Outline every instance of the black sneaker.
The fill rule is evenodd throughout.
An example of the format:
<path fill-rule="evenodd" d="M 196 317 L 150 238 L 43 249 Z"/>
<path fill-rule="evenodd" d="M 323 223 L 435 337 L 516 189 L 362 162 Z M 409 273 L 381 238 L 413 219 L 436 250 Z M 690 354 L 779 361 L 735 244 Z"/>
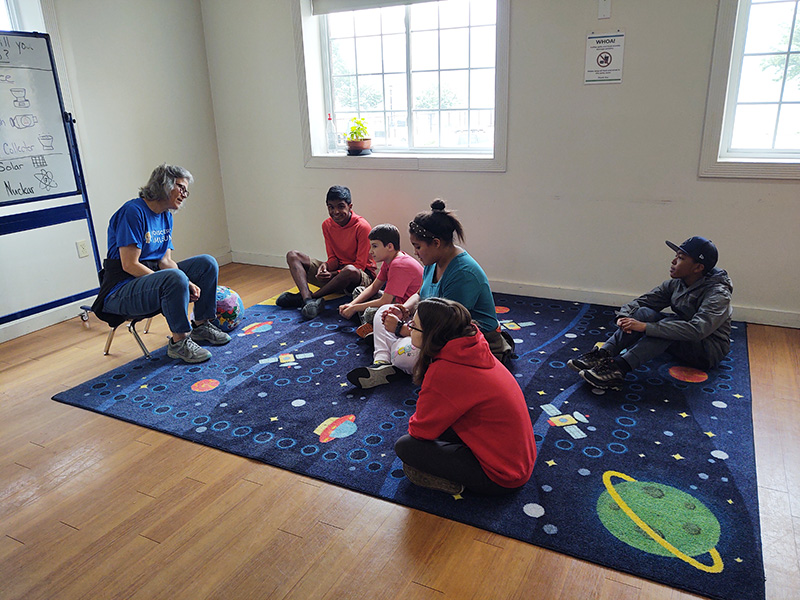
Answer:
<path fill-rule="evenodd" d="M 403 377 L 403 372 L 390 364 L 379 364 L 368 367 L 361 367 L 351 370 L 347 375 L 347 379 L 353 385 L 359 388 L 368 389 L 389 383 Z"/>
<path fill-rule="evenodd" d="M 599 348 L 595 348 L 588 352 L 574 359 L 569 360 L 566 365 L 577 372 L 584 370 L 592 369 L 600 364 L 605 359 L 611 357 L 610 353 L 606 350 Z"/>
<path fill-rule="evenodd" d="M 302 317 L 308 320 L 315 318 L 324 309 L 325 303 L 324 298 L 320 298 L 316 299 L 307 299 L 301 310 Z"/>
<path fill-rule="evenodd" d="M 292 293 L 287 291 L 279 295 L 276 301 L 276 305 L 283 308 L 297 308 L 303 306 L 303 301 L 302 297 L 300 293 Z"/>
<path fill-rule="evenodd" d="M 580 376 L 592 386 L 601 389 L 621 389 L 624 381 L 624 374 L 614 361 L 607 358 L 598 365 L 591 369 L 585 369 L 580 372 Z"/>
<path fill-rule="evenodd" d="M 404 473 L 410 482 L 418 486 L 444 492 L 453 495 L 461 494 L 464 490 L 464 485 L 450 480 L 429 474 L 409 466 L 403 463 L 403 469 Z"/>

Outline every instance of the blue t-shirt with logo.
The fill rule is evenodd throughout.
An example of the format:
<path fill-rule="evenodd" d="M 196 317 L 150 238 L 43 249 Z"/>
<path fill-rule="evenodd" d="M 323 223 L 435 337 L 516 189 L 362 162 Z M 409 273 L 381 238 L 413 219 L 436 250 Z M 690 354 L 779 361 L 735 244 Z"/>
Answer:
<path fill-rule="evenodd" d="M 173 217 L 170 211 L 165 211 L 159 214 L 153 212 L 142 198 L 134 198 L 123 205 L 110 219 L 107 235 L 109 259 L 120 259 L 119 247 L 135 245 L 142 251 L 138 260 L 161 260 L 169 249 L 174 249 L 171 233 L 173 225 Z M 132 275 L 129 280 L 123 281 L 112 290 L 109 295 L 114 292 L 133 277 Z"/>

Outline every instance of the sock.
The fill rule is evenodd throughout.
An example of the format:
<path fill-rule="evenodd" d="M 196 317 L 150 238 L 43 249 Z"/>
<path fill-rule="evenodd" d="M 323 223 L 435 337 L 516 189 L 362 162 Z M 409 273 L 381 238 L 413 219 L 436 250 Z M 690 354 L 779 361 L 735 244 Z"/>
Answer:
<path fill-rule="evenodd" d="M 624 375 L 632 370 L 630 365 L 620 356 L 617 356 L 612 359 L 615 364 Z"/>

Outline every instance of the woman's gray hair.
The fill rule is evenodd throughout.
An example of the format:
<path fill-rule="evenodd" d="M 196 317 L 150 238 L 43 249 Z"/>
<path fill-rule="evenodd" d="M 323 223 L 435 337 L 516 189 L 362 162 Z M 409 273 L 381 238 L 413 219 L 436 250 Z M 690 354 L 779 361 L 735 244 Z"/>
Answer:
<path fill-rule="evenodd" d="M 167 199 L 174 188 L 177 179 L 186 179 L 190 185 L 193 181 L 193 177 L 188 170 L 180 166 L 174 165 L 162 164 L 154 169 L 147 184 L 139 190 L 139 196 L 145 200 L 156 201 L 162 201 Z"/>

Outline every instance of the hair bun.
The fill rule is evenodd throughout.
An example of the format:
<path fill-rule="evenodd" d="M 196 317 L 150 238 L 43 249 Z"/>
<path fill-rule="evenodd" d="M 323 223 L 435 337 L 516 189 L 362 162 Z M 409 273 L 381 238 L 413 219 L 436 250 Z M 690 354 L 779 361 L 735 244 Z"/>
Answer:
<path fill-rule="evenodd" d="M 438 198 L 437 198 L 430 205 L 432 210 L 437 211 L 444 211 L 445 209 L 445 203 L 442 199 Z"/>

